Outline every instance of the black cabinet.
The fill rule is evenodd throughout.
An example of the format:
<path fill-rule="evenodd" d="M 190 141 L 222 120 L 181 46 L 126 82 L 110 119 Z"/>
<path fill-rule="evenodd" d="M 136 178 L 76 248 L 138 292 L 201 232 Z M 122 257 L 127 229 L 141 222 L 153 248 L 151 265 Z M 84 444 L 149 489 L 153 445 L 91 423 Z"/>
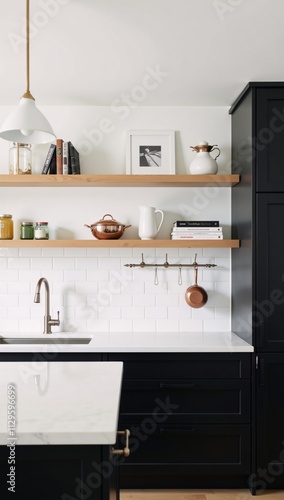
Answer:
<path fill-rule="evenodd" d="M 258 361 L 259 367 L 257 381 L 257 435 L 256 458 L 256 470 L 251 479 L 252 486 L 259 490 L 264 490 L 269 488 L 278 489 L 284 489 L 284 432 L 283 428 L 284 416 L 284 353 L 274 354 L 260 353 Z"/>
<path fill-rule="evenodd" d="M 250 354 L 136 354 L 109 354 L 108 360 L 121 360 L 124 364 L 124 376 L 120 412 L 120 426 L 129 428 L 131 432 L 130 446 L 131 455 L 120 467 L 120 483 L 122 488 L 162 488 L 222 487 L 246 487 L 251 468 L 250 415 L 251 408 L 250 377 Z"/>
<path fill-rule="evenodd" d="M 241 239 L 241 247 L 238 253 L 232 250 L 232 330 L 245 340 L 251 341 L 255 347 L 258 362 L 255 372 L 256 409 L 253 421 L 253 468 L 250 481 L 252 489 L 284 488 L 284 471 L 283 462 L 284 434 L 283 430 L 284 412 L 283 402 L 284 372 L 284 233 L 282 229 L 284 217 L 284 177 L 283 158 L 284 130 L 284 82 L 276 83 L 252 83 L 248 85 L 231 109 L 232 119 L 232 157 L 233 173 L 241 173 L 241 182 L 232 191 L 232 216 L 233 236 Z"/>
<path fill-rule="evenodd" d="M 119 496 L 116 484 L 118 473 L 118 468 L 111 465 L 112 461 L 111 450 L 109 446 L 81 446 L 77 445 L 51 446 L 24 446 L 18 445 L 15 452 L 9 447 L 0 446 L 0 468 L 1 472 L 0 491 L 0 497 L 5 499 L 10 497 L 19 500 L 26 498 L 30 500 L 51 500 L 73 500 L 86 497 L 90 500 L 118 500 Z M 10 461 L 15 460 L 15 465 Z M 11 467 L 15 467 L 14 471 Z"/>
<path fill-rule="evenodd" d="M 281 221 L 284 221 L 284 193 L 259 193 L 256 197 L 256 211 L 257 215 L 256 230 L 256 268 L 255 287 L 254 315 L 253 319 L 255 324 L 255 344 L 259 351 L 270 351 L 275 352 L 280 351 L 284 352 L 284 332 L 283 328 L 284 314 L 284 232 L 281 227 Z"/>

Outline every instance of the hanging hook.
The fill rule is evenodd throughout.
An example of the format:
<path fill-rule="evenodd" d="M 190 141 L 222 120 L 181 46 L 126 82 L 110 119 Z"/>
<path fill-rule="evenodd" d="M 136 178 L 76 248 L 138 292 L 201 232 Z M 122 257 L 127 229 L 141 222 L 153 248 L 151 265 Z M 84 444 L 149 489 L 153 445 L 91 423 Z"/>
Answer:
<path fill-rule="evenodd" d="M 170 265 L 168 261 L 168 256 L 166 252 L 166 259 L 164 265 L 165 268 L 168 268 Z"/>
<path fill-rule="evenodd" d="M 178 281 L 178 285 L 182 285 L 182 268 L 181 264 L 179 268 Z"/>
<path fill-rule="evenodd" d="M 142 258 L 140 265 L 142 268 L 145 266 L 144 257 L 142 252 L 141 254 L 141 260 Z"/>
<path fill-rule="evenodd" d="M 155 271 L 154 284 L 157 285 L 159 284 L 158 275 L 158 271 L 157 267 L 155 267 Z"/>

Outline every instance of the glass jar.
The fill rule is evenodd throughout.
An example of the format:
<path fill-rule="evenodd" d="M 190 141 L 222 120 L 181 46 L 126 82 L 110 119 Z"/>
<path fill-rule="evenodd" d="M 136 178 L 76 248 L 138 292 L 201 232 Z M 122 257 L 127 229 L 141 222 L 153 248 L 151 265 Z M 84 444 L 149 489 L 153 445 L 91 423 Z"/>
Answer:
<path fill-rule="evenodd" d="M 23 222 L 21 222 L 20 237 L 20 239 L 23 239 L 30 240 L 34 239 L 34 227 L 33 222 L 25 221 Z"/>
<path fill-rule="evenodd" d="M 10 214 L 3 214 L 1 215 L 0 216 L 0 239 L 4 240 L 8 240 L 13 239 L 13 224 L 12 215 Z"/>
<path fill-rule="evenodd" d="M 9 154 L 9 174 L 13 175 L 32 174 L 32 153 L 30 144 L 14 143 L 10 149 Z"/>
<path fill-rule="evenodd" d="M 49 239 L 49 231 L 48 222 L 37 222 L 35 223 L 34 236 L 36 240 L 45 240 Z"/>

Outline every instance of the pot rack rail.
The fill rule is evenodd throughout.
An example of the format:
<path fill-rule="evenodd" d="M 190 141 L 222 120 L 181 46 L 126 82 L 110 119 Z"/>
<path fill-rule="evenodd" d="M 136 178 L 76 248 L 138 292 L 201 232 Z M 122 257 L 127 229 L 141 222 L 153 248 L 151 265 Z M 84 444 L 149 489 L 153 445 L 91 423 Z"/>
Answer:
<path fill-rule="evenodd" d="M 166 259 L 164 263 L 156 263 L 152 264 L 144 262 L 144 257 L 142 252 L 141 257 L 141 262 L 137 264 L 137 263 L 124 264 L 125 267 L 135 268 L 136 267 L 144 268 L 147 267 L 153 267 L 155 268 L 162 267 L 166 268 L 173 267 L 181 269 L 187 267 L 195 267 L 193 268 L 203 267 L 210 268 L 215 267 L 218 265 L 209 263 L 203 264 L 198 264 L 197 261 L 197 254 L 195 254 L 194 262 L 190 264 L 186 263 L 187 264 L 172 264 L 168 262 L 168 257 L 166 253 Z"/>

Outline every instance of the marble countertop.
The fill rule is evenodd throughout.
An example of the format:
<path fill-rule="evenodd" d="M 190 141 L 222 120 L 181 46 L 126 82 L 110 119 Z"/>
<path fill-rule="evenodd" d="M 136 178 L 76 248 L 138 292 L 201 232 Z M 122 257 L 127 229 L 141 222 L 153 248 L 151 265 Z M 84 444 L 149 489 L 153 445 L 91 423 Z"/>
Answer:
<path fill-rule="evenodd" d="M 231 332 L 147 332 L 143 333 L 127 332 L 128 333 L 117 332 L 107 333 L 109 332 L 79 333 L 62 332 L 49 335 L 37 334 L 0 334 L 0 353 L 16 353 L 51 352 L 66 353 L 70 352 L 74 353 L 127 352 L 162 352 L 179 352 L 183 353 L 206 352 L 254 352 L 253 346 L 241 339 L 235 334 Z M 9 337 L 11 339 L 28 337 L 35 340 L 35 344 L 30 341 L 26 344 L 1 343 L 1 338 Z M 68 344 L 67 342 L 72 339 L 76 341 L 76 338 L 89 340 L 89 343 L 75 344 Z M 43 343 L 37 344 L 38 339 L 42 342 L 46 338 L 49 343 Z"/>
<path fill-rule="evenodd" d="M 75 362 L 55 362 L 34 361 L 30 362 L 0 362 L 0 444 L 7 446 L 14 442 L 18 445 L 31 444 L 39 445 L 46 444 L 80 444 L 107 445 L 114 444 L 116 440 L 123 366 L 122 362 Z M 14 426 L 13 413 L 14 408 L 16 412 L 16 422 Z"/>

